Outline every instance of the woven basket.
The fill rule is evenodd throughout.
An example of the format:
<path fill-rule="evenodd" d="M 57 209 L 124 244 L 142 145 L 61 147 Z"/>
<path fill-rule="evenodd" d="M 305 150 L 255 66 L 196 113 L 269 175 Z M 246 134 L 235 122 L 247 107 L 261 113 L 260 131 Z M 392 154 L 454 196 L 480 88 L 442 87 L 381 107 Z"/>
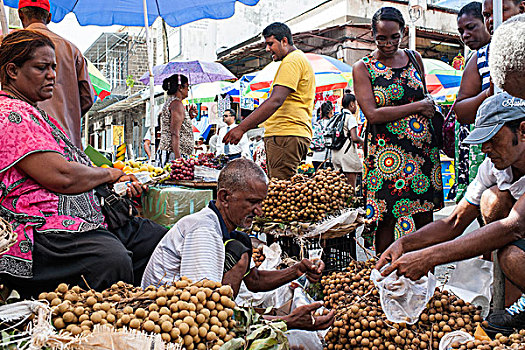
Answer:
<path fill-rule="evenodd" d="M 11 224 L 6 221 L 2 218 L 0 218 L 0 255 L 5 253 L 8 252 L 11 247 L 17 242 L 17 235 L 12 229 Z"/>

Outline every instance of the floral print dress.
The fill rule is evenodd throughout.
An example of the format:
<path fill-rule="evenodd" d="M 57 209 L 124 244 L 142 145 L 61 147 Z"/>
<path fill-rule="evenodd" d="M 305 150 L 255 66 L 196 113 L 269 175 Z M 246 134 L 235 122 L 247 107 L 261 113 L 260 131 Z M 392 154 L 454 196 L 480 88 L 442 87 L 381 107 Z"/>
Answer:
<path fill-rule="evenodd" d="M 367 124 L 365 150 L 364 172 L 363 176 L 367 218 L 375 224 L 365 237 L 371 245 L 374 240 L 374 233 L 378 223 L 388 215 L 392 215 L 396 221 L 394 234 L 396 239 L 415 231 L 414 214 L 441 209 L 443 205 L 443 196 L 440 157 L 430 118 L 414 114 L 398 120 L 382 124 Z M 409 104 L 424 98 L 422 81 L 417 71 L 410 61 L 404 68 L 391 68 L 386 66 L 370 54 L 362 59 L 369 73 L 377 107 L 394 106 Z"/>

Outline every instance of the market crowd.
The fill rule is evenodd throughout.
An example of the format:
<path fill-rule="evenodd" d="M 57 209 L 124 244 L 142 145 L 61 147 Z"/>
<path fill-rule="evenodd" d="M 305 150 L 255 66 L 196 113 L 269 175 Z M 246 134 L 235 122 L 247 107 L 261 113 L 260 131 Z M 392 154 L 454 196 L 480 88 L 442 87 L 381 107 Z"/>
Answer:
<path fill-rule="evenodd" d="M 19 0 L 19 14 L 25 29 L 14 31 L 3 38 L 0 47 L 0 217 L 10 222 L 17 237 L 16 243 L 0 256 L 0 280 L 27 298 L 52 290 L 61 282 L 103 290 L 119 280 L 146 287 L 187 277 L 193 280 L 208 279 L 230 285 L 236 296 L 242 283 L 252 292 L 271 291 L 303 276 L 318 283 L 326 265 L 321 261 L 303 260 L 284 270 L 265 271 L 253 266 L 251 238 L 237 228 L 249 228 L 254 218 L 262 214 L 261 203 L 268 193 L 269 178 L 290 179 L 310 152 L 316 169 L 328 162 L 344 174 L 351 185 L 362 187 L 368 224 L 365 236 L 368 245 L 381 255 L 376 267 L 385 275 L 394 271 L 416 280 L 438 265 L 479 256 L 497 250 L 499 262 L 507 281 L 506 309 L 492 312 L 487 319 L 490 329 L 507 334 L 525 327 L 525 273 L 523 267 L 525 260 L 525 178 L 525 101 L 519 74 L 499 74 L 499 82 L 508 92 L 494 93 L 489 55 L 494 28 L 492 0 L 465 5 L 457 15 L 458 30 L 464 43 L 475 52 L 468 59 L 454 110 L 458 123 L 458 203 L 450 217 L 434 222 L 432 213 L 444 207 L 440 157 L 441 131 L 435 127 L 436 105 L 427 92 L 423 59 L 418 52 L 399 48 L 406 33 L 405 19 L 397 8 L 383 7 L 374 14 L 370 25 L 376 48 L 353 65 L 353 92 L 343 92 L 340 112 L 330 102 L 323 103 L 314 122 L 315 75 L 305 53 L 295 47 L 290 29 L 283 23 L 271 23 L 262 32 L 267 53 L 280 62 L 268 99 L 238 124 L 236 110 L 226 109 L 222 115 L 225 126 L 218 131 L 212 145 L 216 153 L 228 156 L 230 160 L 219 175 L 216 199 L 205 208 L 178 221 L 170 230 L 135 215 L 121 220 L 109 217 L 107 196 L 113 183 L 126 182 L 128 198 L 137 198 L 145 189 L 134 176 L 113 168 L 96 168 L 80 147 L 80 119 L 94 102 L 84 59 L 76 47 L 47 29 L 51 14 L 48 0 Z M 182 101 L 188 97 L 189 81 L 185 74 L 175 74 L 162 83 L 168 97 L 160 114 L 160 141 L 155 160 L 160 164 L 204 150 L 203 141 L 194 144 L 191 121 L 197 114 L 195 107 L 185 107 Z M 283 318 L 291 328 L 312 330 L 328 328 L 333 322 L 334 312 L 321 316 L 312 314 L 322 303 L 315 303 L 298 308 Z M 519 0 L 503 0 L 505 25 L 524 21 L 525 4 Z M 466 236 L 461 233 L 480 216 L 483 226 Z M 249 142 L 247 132 L 262 125 L 265 133 Z M 331 139 L 328 131 L 337 119 L 341 139 Z M 356 119 L 358 109 L 366 118 L 364 129 Z"/>

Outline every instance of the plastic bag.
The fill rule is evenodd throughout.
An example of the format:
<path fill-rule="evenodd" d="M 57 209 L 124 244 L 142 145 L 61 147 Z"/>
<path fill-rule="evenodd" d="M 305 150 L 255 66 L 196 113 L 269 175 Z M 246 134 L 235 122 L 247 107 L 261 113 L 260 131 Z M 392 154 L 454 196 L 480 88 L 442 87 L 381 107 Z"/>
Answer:
<path fill-rule="evenodd" d="M 398 276 L 396 270 L 386 277 L 381 276 L 381 274 L 378 270 L 374 269 L 371 274 L 371 278 L 379 289 L 381 306 L 388 320 L 398 323 L 402 323 L 413 324 L 417 322 L 427 303 L 433 295 L 436 284 L 436 280 L 433 274 L 429 273 L 427 277 L 423 277 L 417 281 L 413 281 L 403 276 Z"/>
<path fill-rule="evenodd" d="M 265 292 L 252 292 L 247 289 L 246 285 L 242 281 L 238 295 L 235 301 L 237 305 L 249 307 L 251 306 L 265 308 L 271 306 L 279 308 L 293 298 L 293 291 L 290 289 L 288 284 L 271 291 Z M 275 270 L 281 262 L 281 256 L 282 250 L 278 243 L 274 243 L 269 246 L 263 245 L 263 253 L 266 258 L 258 269 L 261 270 Z"/>
<path fill-rule="evenodd" d="M 220 170 L 203 166 L 195 166 L 194 169 L 194 177 L 197 178 L 201 179 L 205 181 L 214 182 L 218 181 L 218 177 L 220 172 Z"/>
<path fill-rule="evenodd" d="M 470 334 L 462 331 L 453 331 L 455 332 L 448 333 L 443 336 L 439 344 L 439 350 L 448 350 L 453 348 L 451 346 L 454 342 L 465 343 L 469 341 L 473 341 L 475 339 Z"/>
<path fill-rule="evenodd" d="M 491 292 L 491 286 L 493 282 L 493 263 L 479 258 L 476 258 L 457 262 L 456 267 L 445 286 L 444 289 L 449 291 L 465 301 L 482 307 L 482 317 L 486 317 L 490 310 L 490 301 L 492 297 Z"/>

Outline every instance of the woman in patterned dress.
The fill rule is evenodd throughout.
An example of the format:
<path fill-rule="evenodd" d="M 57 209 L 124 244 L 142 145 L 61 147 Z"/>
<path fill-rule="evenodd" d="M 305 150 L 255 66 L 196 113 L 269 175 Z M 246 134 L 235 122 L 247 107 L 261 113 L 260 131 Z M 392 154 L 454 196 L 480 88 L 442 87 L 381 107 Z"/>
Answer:
<path fill-rule="evenodd" d="M 191 107 L 188 113 L 181 101 L 188 97 L 188 91 L 189 87 L 188 78 L 181 74 L 175 74 L 163 81 L 163 89 L 167 91 L 168 97 L 162 108 L 160 116 L 161 137 L 157 157 L 157 162 L 158 166 L 163 167 L 169 161 L 185 156 L 190 156 L 194 150 L 194 145 L 193 130 L 191 121 L 197 114 L 195 106 Z"/>
<path fill-rule="evenodd" d="M 390 7 L 383 7 L 374 14 L 372 21 L 372 31 L 377 47 L 375 51 L 354 64 L 353 71 L 355 95 L 368 122 L 365 138 L 365 157 L 363 178 L 367 218 L 373 222 L 372 228 L 366 237 L 371 244 L 374 240 L 377 253 L 381 253 L 396 239 L 425 225 L 433 220 L 433 211 L 443 207 L 443 194 L 439 151 L 430 118 L 434 115 L 435 109 L 433 101 L 424 95 L 422 80 L 407 54 L 404 50 L 398 50 L 406 26 L 400 10 Z M 419 65 L 423 68 L 422 57 L 415 53 Z"/>

